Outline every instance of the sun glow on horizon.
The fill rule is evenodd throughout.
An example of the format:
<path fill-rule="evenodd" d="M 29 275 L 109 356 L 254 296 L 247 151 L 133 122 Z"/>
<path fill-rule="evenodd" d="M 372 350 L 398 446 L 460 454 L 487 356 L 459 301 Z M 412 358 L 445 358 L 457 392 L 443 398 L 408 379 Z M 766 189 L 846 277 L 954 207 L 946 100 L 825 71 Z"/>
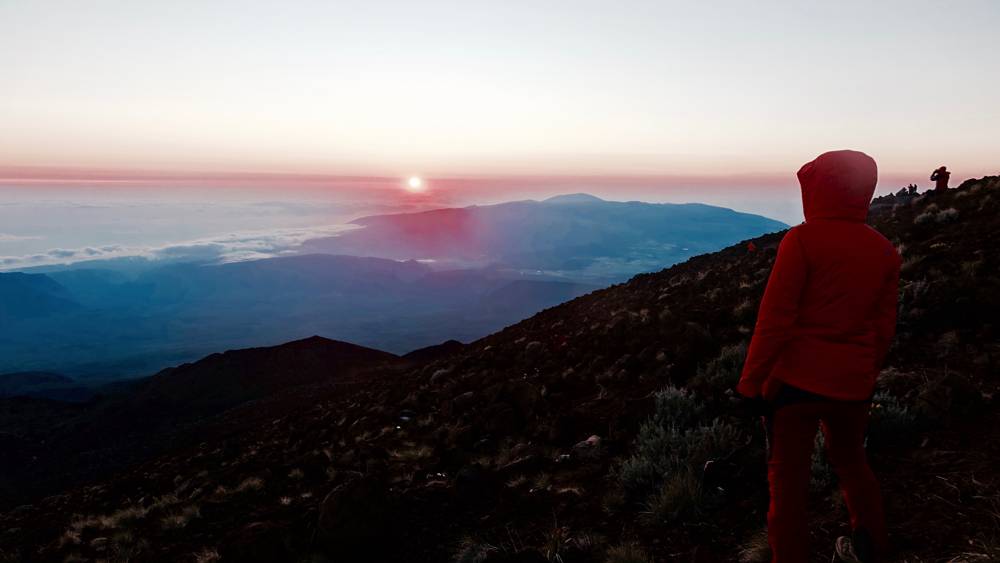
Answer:
<path fill-rule="evenodd" d="M 426 187 L 423 179 L 417 176 L 412 176 L 407 179 L 406 186 L 407 190 L 413 193 L 420 193 L 425 191 Z"/>

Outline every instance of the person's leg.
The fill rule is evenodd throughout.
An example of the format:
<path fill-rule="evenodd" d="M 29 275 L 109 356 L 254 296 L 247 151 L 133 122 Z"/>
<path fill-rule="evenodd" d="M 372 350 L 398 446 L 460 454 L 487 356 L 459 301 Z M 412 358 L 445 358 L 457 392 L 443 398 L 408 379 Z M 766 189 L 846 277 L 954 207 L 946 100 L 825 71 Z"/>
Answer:
<path fill-rule="evenodd" d="M 869 417 L 870 406 L 866 403 L 830 403 L 828 409 L 821 418 L 828 458 L 836 473 L 849 511 L 852 530 L 864 530 L 869 534 L 877 552 L 884 552 L 889 547 L 881 494 L 879 485 L 867 462 L 864 446 L 864 439 Z"/>
<path fill-rule="evenodd" d="M 807 505 L 812 451 L 819 420 L 815 403 L 802 403 L 781 407 L 764 420 L 768 433 L 768 473 L 770 496 L 770 505 L 768 513 L 768 540 L 772 550 L 772 563 L 804 563 L 808 561 L 809 531 L 807 520 Z"/>

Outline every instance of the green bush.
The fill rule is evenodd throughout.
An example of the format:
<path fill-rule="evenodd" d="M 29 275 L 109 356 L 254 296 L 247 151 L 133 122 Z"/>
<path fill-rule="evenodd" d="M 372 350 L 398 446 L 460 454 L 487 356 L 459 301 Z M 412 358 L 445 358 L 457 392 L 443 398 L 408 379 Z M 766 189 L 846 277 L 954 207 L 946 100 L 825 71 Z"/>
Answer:
<path fill-rule="evenodd" d="M 738 344 L 724 347 L 716 358 L 699 367 L 692 384 L 699 388 L 703 386 L 715 391 L 722 392 L 733 389 L 738 382 L 747 351 L 747 344 L 742 342 Z"/>
<path fill-rule="evenodd" d="M 683 515 L 699 513 L 708 495 L 702 490 L 701 477 L 705 462 L 727 455 L 737 448 L 742 439 L 742 432 L 734 426 L 716 418 L 709 424 L 699 424 L 699 417 L 704 411 L 703 405 L 691 396 L 689 392 L 671 387 L 657 394 L 655 413 L 640 429 L 635 446 L 635 452 L 618 468 L 618 478 L 628 501 L 645 503 L 651 518 L 661 521 L 674 520 Z"/>
<path fill-rule="evenodd" d="M 685 428 L 693 426 L 703 415 L 704 407 L 700 401 L 688 390 L 671 386 L 668 386 L 657 393 L 655 397 L 655 411 L 649 424 L 662 428 L 675 427 Z"/>
<path fill-rule="evenodd" d="M 660 522 L 667 523 L 676 521 L 688 515 L 695 515 L 701 512 L 705 495 L 702 488 L 699 476 L 689 469 L 681 469 L 668 476 L 659 491 L 649 496 L 646 502 L 646 515 L 650 522 Z"/>

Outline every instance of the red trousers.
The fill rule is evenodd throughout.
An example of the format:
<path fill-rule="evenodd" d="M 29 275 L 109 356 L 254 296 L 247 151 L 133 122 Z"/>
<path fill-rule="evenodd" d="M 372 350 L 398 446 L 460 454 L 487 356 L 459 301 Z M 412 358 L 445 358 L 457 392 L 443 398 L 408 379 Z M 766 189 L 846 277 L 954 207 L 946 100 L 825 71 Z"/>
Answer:
<path fill-rule="evenodd" d="M 870 407 L 869 402 L 851 402 L 827 400 L 816 400 L 779 406 L 772 415 L 764 418 L 768 437 L 768 471 L 770 498 L 768 517 L 768 537 L 774 563 L 806 563 L 809 559 L 809 527 L 807 519 L 807 504 L 811 471 L 811 459 L 817 427 L 823 430 L 827 458 L 836 472 L 850 515 L 850 523 L 853 530 L 864 528 L 871 536 L 878 551 L 885 551 L 888 543 L 881 495 L 878 483 L 866 460 L 864 441 Z"/>

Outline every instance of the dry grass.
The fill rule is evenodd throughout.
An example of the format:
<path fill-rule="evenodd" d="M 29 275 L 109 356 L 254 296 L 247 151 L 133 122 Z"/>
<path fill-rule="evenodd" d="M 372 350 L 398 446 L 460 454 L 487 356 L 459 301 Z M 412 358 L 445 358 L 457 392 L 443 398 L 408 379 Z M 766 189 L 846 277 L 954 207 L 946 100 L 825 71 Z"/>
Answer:
<path fill-rule="evenodd" d="M 240 493 L 250 491 L 258 491 L 264 489 L 264 480 L 258 477 L 250 477 L 245 479 L 239 484 L 235 490 L 236 493 Z"/>
<path fill-rule="evenodd" d="M 200 509 L 197 505 L 188 505 L 179 510 L 173 511 L 161 519 L 161 524 L 164 529 L 183 529 L 193 519 L 201 516 Z"/>
<path fill-rule="evenodd" d="M 604 563 L 653 563 L 653 559 L 637 544 L 629 543 L 613 547 L 609 549 Z"/>
<path fill-rule="evenodd" d="M 201 551 L 193 555 L 194 563 L 212 563 L 222 560 L 221 556 L 216 549 L 213 549 L 206 548 Z"/>

